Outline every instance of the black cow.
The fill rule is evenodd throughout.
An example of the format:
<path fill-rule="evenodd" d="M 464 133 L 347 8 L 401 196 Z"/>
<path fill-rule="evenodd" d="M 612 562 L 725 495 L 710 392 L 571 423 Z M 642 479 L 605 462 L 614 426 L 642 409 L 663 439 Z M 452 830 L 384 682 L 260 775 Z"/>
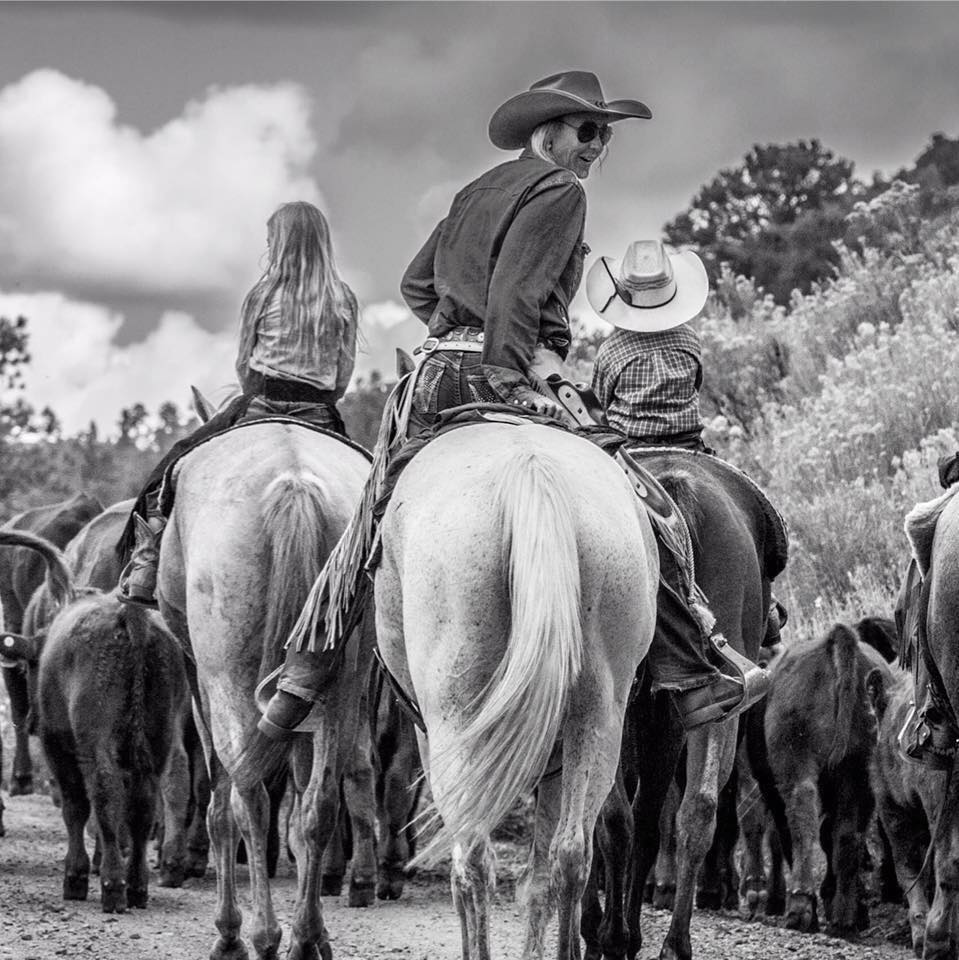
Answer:
<path fill-rule="evenodd" d="M 147 844 L 154 820 L 160 781 L 177 740 L 182 736 L 182 718 L 190 706 L 181 650 L 158 616 L 144 609 L 121 605 L 114 596 L 97 593 L 74 600 L 53 619 L 40 657 L 38 685 L 39 734 L 62 796 L 62 815 L 69 835 L 63 885 L 64 899 L 86 899 L 91 864 L 84 845 L 84 828 L 93 807 L 101 853 L 101 904 L 104 912 L 122 912 L 129 906 L 145 907 L 148 895 Z M 129 839 L 130 851 L 125 865 L 120 844 Z"/>
<path fill-rule="evenodd" d="M 34 533 L 61 550 L 90 519 L 100 513 L 103 507 L 96 499 L 79 492 L 69 500 L 29 510 L 14 516 L 0 530 Z M 16 633 L 22 632 L 24 614 L 32 594 L 43 581 L 45 574 L 44 561 L 35 551 L 21 547 L 8 547 L 0 550 L 0 598 L 5 614 L 6 630 Z M 22 661 L 0 659 L 11 705 L 11 717 L 15 732 L 15 749 L 10 787 L 11 795 L 30 794 L 34 789 L 32 764 L 29 752 L 30 702 L 26 669 Z"/>

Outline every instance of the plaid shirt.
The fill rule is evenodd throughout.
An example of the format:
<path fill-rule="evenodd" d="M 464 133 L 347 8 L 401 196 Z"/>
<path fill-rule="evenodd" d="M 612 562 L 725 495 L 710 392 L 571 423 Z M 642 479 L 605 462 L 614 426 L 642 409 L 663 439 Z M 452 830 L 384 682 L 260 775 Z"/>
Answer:
<path fill-rule="evenodd" d="M 703 428 L 699 407 L 699 392 L 702 382 L 701 345 L 699 334 L 686 323 L 666 331 L 647 333 L 618 329 L 601 345 L 596 357 L 592 381 L 593 390 L 606 412 L 609 424 L 629 437 L 646 441 L 669 438 Z"/>

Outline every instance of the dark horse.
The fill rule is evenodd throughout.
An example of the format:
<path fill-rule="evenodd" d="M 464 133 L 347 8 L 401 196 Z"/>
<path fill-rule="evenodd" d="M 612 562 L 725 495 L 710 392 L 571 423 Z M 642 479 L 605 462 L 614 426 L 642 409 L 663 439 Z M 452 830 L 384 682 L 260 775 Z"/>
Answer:
<path fill-rule="evenodd" d="M 907 526 L 920 566 L 925 572 L 925 587 L 928 592 L 928 605 L 925 623 L 925 659 L 935 686 L 942 688 L 939 692 L 954 724 L 959 725 L 959 496 L 950 491 L 947 495 L 916 508 L 907 519 Z M 948 775 L 945 800 L 933 830 L 934 861 L 936 884 L 934 900 L 926 921 L 924 957 L 930 960 L 955 956 L 959 941 L 959 778 L 955 765 Z"/>
<path fill-rule="evenodd" d="M 617 917 L 618 895 L 607 896 L 607 913 L 597 931 L 594 926 L 597 918 L 584 911 L 584 931 L 590 957 L 636 957 L 641 946 L 640 918 L 645 881 L 656 858 L 660 837 L 660 814 L 684 743 L 687 749 L 685 789 L 677 818 L 677 882 L 672 921 L 660 955 L 665 960 L 691 958 L 690 923 L 697 878 L 714 835 L 719 794 L 734 769 L 739 718 L 701 727 L 687 736 L 666 695 L 648 696 L 648 681 L 628 707 L 621 764 L 627 794 L 632 793 L 633 830 L 630 864 L 624 862 L 629 854 L 628 831 L 613 826 L 605 838 L 602 829 L 596 838 L 605 856 L 607 891 L 615 889 L 611 875 L 630 868 L 625 895 L 625 922 Z M 784 524 L 758 488 L 744 474 L 718 458 L 685 450 L 641 449 L 631 451 L 667 488 L 685 515 L 692 539 L 696 580 L 709 601 L 721 631 L 733 647 L 755 661 L 765 631 L 772 581 L 786 565 L 787 537 Z M 628 822 L 615 790 L 604 813 L 608 825 Z"/>

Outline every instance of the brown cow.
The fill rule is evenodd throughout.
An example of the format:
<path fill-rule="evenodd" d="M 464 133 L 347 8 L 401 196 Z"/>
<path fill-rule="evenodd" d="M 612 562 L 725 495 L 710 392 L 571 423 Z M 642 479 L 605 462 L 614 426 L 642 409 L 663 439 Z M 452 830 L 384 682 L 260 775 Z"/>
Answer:
<path fill-rule="evenodd" d="M 889 665 L 871 646 L 861 644 L 854 629 L 837 623 L 826 637 L 789 646 L 772 665 L 772 689 L 767 699 L 765 725 L 769 762 L 785 804 L 792 843 L 791 889 L 787 904 L 786 927 L 808 930 L 818 929 L 817 902 L 814 885 L 814 845 L 817 831 L 826 856 L 827 870 L 820 892 L 833 931 L 844 934 L 862 930 L 869 921 L 861 874 L 865 849 L 864 837 L 875 807 L 868 774 L 875 755 L 876 717 L 865 691 L 865 677 L 874 669 L 882 678 L 891 676 Z"/>
<path fill-rule="evenodd" d="M 87 521 L 102 511 L 102 506 L 96 499 L 79 492 L 69 500 L 25 511 L 11 518 L 1 529 L 33 533 L 62 550 Z M 32 550 L 14 547 L 0 550 L 0 600 L 5 610 L 6 630 L 16 633 L 22 632 L 24 612 L 33 593 L 45 578 L 45 568 L 42 559 Z M 11 795 L 30 794 L 34 789 L 32 764 L 29 752 L 30 702 L 26 671 L 22 661 L 0 659 L 11 705 L 11 717 L 15 732 L 15 748 L 10 788 Z"/>

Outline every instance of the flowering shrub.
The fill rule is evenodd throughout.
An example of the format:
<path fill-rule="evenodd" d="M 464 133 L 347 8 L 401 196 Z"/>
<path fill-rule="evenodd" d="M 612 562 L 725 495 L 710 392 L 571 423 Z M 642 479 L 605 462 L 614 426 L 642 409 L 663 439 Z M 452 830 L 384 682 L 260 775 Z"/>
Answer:
<path fill-rule="evenodd" d="M 758 480 L 790 524 L 792 555 L 775 591 L 790 609 L 793 637 L 821 630 L 837 619 L 851 621 L 865 615 L 891 615 L 897 589 L 910 557 L 902 519 L 915 503 L 939 495 L 936 459 L 958 450 L 959 400 L 959 222 L 954 214 L 928 226 L 919 222 L 913 188 L 900 185 L 868 205 L 858 204 L 850 219 L 870 244 L 857 251 L 841 245 L 838 275 L 804 297 L 796 296 L 787 311 L 768 310 L 747 282 L 725 280 L 726 311 L 703 319 L 704 341 L 707 346 L 707 442 Z M 769 375 L 778 363 L 781 379 Z M 763 355 L 775 343 L 777 353 Z"/>

